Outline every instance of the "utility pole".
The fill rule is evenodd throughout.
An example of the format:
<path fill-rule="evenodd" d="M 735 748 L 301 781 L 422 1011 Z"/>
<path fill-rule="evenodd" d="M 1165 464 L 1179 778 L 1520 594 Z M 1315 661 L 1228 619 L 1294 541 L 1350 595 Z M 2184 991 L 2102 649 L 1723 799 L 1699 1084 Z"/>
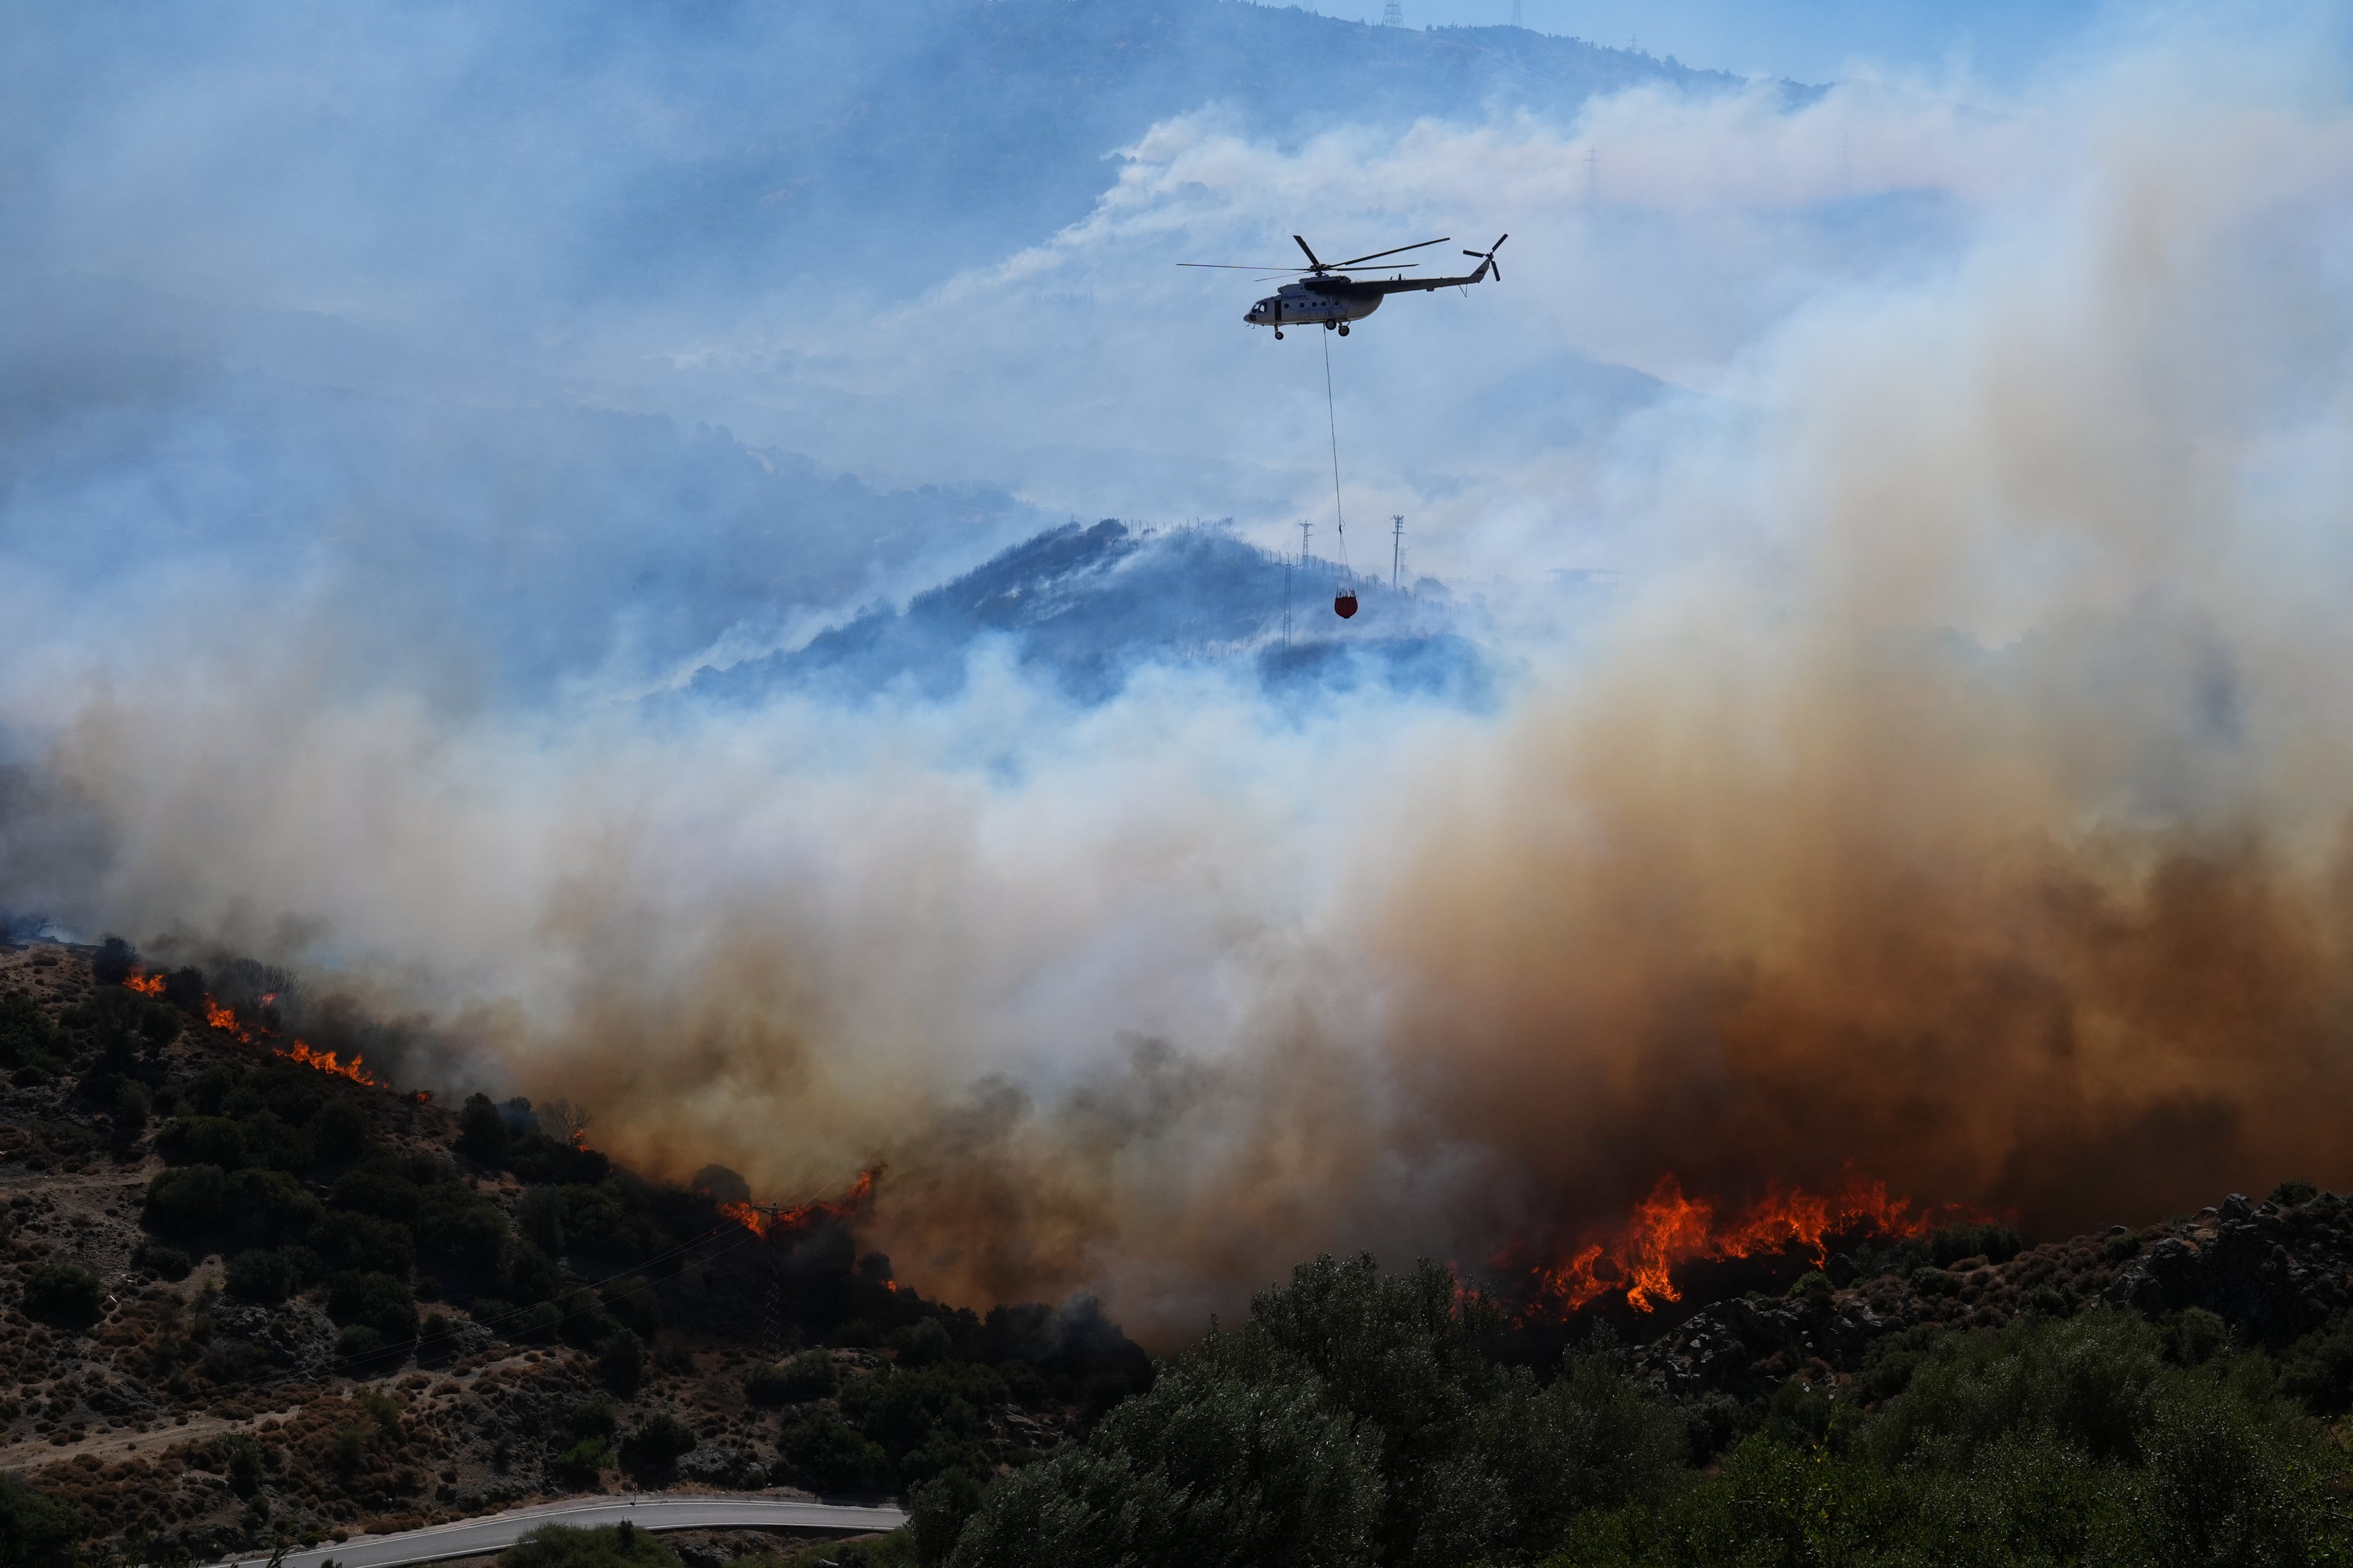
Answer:
<path fill-rule="evenodd" d="M 1401 542 L 1404 521 L 1403 514 L 1393 514 L 1393 549 L 1392 590 L 1396 591 L 1398 587 L 1401 565 Z"/>

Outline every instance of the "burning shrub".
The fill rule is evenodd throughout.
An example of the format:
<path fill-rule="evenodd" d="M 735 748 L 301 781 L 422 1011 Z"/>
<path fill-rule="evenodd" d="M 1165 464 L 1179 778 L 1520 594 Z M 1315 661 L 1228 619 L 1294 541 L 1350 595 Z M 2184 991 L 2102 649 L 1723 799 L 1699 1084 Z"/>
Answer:
<path fill-rule="evenodd" d="M 100 1280 L 88 1269 L 70 1264 L 40 1264 L 27 1272 L 21 1302 L 26 1315 L 55 1327 L 78 1331 L 89 1327 L 103 1313 L 104 1294 Z"/>

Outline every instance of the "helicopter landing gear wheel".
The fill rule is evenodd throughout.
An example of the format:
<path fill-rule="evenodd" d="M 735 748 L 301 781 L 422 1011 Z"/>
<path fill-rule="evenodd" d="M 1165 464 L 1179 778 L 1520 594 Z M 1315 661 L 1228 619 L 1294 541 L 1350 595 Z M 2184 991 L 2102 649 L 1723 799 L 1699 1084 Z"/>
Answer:
<path fill-rule="evenodd" d="M 1327 331 L 1333 331 L 1337 324 L 1333 321 L 1327 321 L 1323 323 Z"/>
<path fill-rule="evenodd" d="M 1347 324 L 1344 322 L 1339 324 L 1336 329 L 1340 336 L 1345 336 L 1349 334 L 1349 328 Z"/>
<path fill-rule="evenodd" d="M 1283 334 L 1281 328 L 1274 329 L 1273 336 L 1278 341 L 1282 340 Z"/>

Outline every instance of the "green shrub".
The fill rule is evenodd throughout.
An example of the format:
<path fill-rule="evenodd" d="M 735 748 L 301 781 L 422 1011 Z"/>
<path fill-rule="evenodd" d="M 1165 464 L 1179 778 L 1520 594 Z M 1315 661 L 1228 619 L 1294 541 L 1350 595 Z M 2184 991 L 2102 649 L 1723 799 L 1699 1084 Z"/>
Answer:
<path fill-rule="evenodd" d="M 636 1474 L 657 1475 L 669 1469 L 679 1458 L 697 1447 L 696 1434 L 670 1415 L 658 1415 L 623 1439 L 619 1455 L 621 1466 Z"/>
<path fill-rule="evenodd" d="M 896 1352 L 896 1363 L 902 1367 L 919 1368 L 947 1360 L 953 1353 L 953 1344 L 944 1325 L 936 1319 L 928 1317 L 894 1333 L 891 1342 Z"/>
<path fill-rule="evenodd" d="M 1792 1284 L 1787 1293 L 1790 1298 L 1802 1300 L 1827 1301 L 1833 1296 L 1834 1285 L 1827 1273 L 1818 1269 L 1801 1274 Z"/>
<path fill-rule="evenodd" d="M 2102 1252 L 2103 1259 L 2112 1264 L 2120 1263 L 2138 1254 L 2143 1247 L 2143 1238 L 2137 1234 L 2127 1233 L 2108 1237 L 2103 1245 Z"/>
<path fill-rule="evenodd" d="M 608 1438 L 615 1436 L 618 1429 L 618 1411 L 612 1399 L 598 1396 L 578 1402 L 573 1408 L 567 1419 L 567 1428 L 575 1436 Z"/>
<path fill-rule="evenodd" d="M 594 1487 L 600 1472 L 615 1464 L 615 1455 L 609 1440 L 603 1436 L 591 1436 L 578 1438 L 554 1461 L 554 1468 L 566 1484 L 581 1488 Z"/>
<path fill-rule="evenodd" d="M 499 1568 L 678 1568 L 678 1558 L 654 1536 L 626 1522 L 611 1527 L 582 1529 L 559 1524 L 546 1525 L 533 1531 L 498 1557 Z"/>
<path fill-rule="evenodd" d="M 607 1309 L 617 1321 L 644 1340 L 650 1342 L 659 1333 L 663 1324 L 663 1315 L 659 1301 L 650 1283 L 641 1276 L 606 1285 L 599 1292 Z"/>
<path fill-rule="evenodd" d="M 0 1563 L 9 1568 L 64 1568 L 76 1558 L 75 1547 L 83 1531 L 79 1511 L 53 1500 L 11 1478 L 0 1474 Z"/>
<path fill-rule="evenodd" d="M 12 993 L 0 999 L 0 1068 L 15 1068 L 35 1061 L 47 1065 L 57 1046 L 58 1031 L 48 1013 L 24 993 Z"/>
<path fill-rule="evenodd" d="M 2296 1207 L 2312 1201 L 2318 1195 L 2319 1190 L 2314 1183 L 2292 1179 L 2280 1182 L 2269 1194 L 2269 1200 L 2284 1207 Z"/>
<path fill-rule="evenodd" d="M 225 1271 L 225 1283 L 231 1293 L 259 1303 L 276 1305 L 318 1277 L 318 1258 L 303 1247 L 250 1249 L 232 1257 Z"/>
<path fill-rule="evenodd" d="M 1931 1233 L 1927 1240 L 1928 1258 L 1940 1268 L 1968 1258 L 1980 1256 L 1994 1263 L 2007 1263 L 2025 1248 L 2025 1240 L 2015 1228 L 1991 1222 L 1945 1226 Z"/>
<path fill-rule="evenodd" d="M 216 1166 L 225 1172 L 239 1171 L 248 1162 L 245 1131 L 238 1121 L 220 1116 L 199 1115 L 181 1118 L 165 1127 L 157 1138 L 157 1148 L 168 1159 Z"/>
<path fill-rule="evenodd" d="M 308 1130 L 317 1158 L 333 1165 L 360 1159 L 369 1145 L 370 1127 L 366 1114 L 352 1101 L 339 1098 L 327 1100 L 309 1121 Z"/>
<path fill-rule="evenodd" d="M 780 1428 L 779 1453 L 783 1463 L 822 1492 L 858 1491 L 887 1485 L 892 1474 L 889 1458 L 877 1444 L 831 1413 L 814 1409 L 786 1416 Z"/>
<path fill-rule="evenodd" d="M 460 1110 L 458 1150 L 482 1163 L 495 1165 L 504 1161 L 510 1137 L 505 1121 L 497 1105 L 484 1094 L 477 1093 L 469 1097 Z"/>
<path fill-rule="evenodd" d="M 616 1330 L 598 1347 L 596 1369 L 599 1383 L 622 1398 L 633 1397 L 641 1384 L 644 1373 L 644 1352 L 640 1342 L 628 1330 Z"/>
<path fill-rule="evenodd" d="M 404 1277 L 412 1271 L 416 1258 L 415 1242 L 408 1226 L 360 1213 L 332 1213 L 326 1215 L 312 1237 L 317 1250 L 336 1268 L 375 1272 Z"/>
<path fill-rule="evenodd" d="M 180 1249 L 151 1241 L 141 1243 L 134 1255 L 134 1262 L 164 1280 L 174 1282 L 185 1279 L 192 1270 L 192 1262 L 187 1253 Z"/>
<path fill-rule="evenodd" d="M 755 1366 L 745 1379 L 746 1399 L 756 1405 L 774 1406 L 829 1397 L 838 1391 L 840 1382 L 837 1366 L 831 1356 L 822 1350 L 805 1351 L 782 1365 L 765 1363 Z"/>
<path fill-rule="evenodd" d="M 378 1273 L 347 1270 L 328 1277 L 327 1313 L 338 1324 L 362 1324 L 373 1330 L 387 1343 L 416 1339 L 418 1322 L 414 1297 L 405 1283 L 394 1277 Z"/>
<path fill-rule="evenodd" d="M 23 1289 L 22 1307 L 27 1316 L 58 1328 L 79 1331 L 96 1322 L 104 1310 L 104 1291 L 98 1277 L 86 1268 L 69 1263 L 44 1263 L 28 1270 Z"/>
<path fill-rule="evenodd" d="M 227 1191 L 226 1173 L 217 1165 L 197 1164 L 164 1171 L 150 1181 L 145 1205 L 146 1222 L 164 1236 L 177 1237 L 199 1236 L 219 1226 Z"/>

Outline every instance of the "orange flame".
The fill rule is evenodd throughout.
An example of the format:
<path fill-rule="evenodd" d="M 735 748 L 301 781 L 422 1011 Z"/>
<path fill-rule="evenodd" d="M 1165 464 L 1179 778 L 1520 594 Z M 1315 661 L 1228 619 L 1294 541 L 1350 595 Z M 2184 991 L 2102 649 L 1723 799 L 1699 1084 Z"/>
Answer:
<path fill-rule="evenodd" d="M 1689 1262 L 1745 1258 L 1795 1246 L 1811 1252 L 1818 1265 L 1827 1262 L 1826 1237 L 1844 1231 L 1868 1229 L 1896 1238 L 1921 1236 L 1931 1227 L 1929 1213 L 1910 1214 L 1910 1199 L 1892 1196 L 1883 1182 L 1866 1180 L 1850 1171 L 1832 1192 L 1772 1191 L 1738 1219 L 1719 1225 L 1712 1203 L 1687 1198 L 1672 1173 L 1662 1175 L 1649 1197 L 1638 1204 L 1626 1226 L 1614 1237 L 1585 1244 L 1561 1262 L 1536 1269 L 1535 1284 L 1539 1299 L 1574 1311 L 1607 1291 L 1620 1290 L 1637 1310 L 1654 1311 L 1657 1302 L 1682 1299 L 1672 1274 Z"/>
<path fill-rule="evenodd" d="M 205 998 L 206 1021 L 210 1027 L 228 1034 L 239 1041 L 250 1043 L 252 1039 L 251 1032 L 239 1024 L 234 1013 L 228 1008 L 218 1004 L 208 994 Z"/>
<path fill-rule="evenodd" d="M 297 1037 L 290 1049 L 278 1049 L 274 1054 L 318 1070 L 371 1087 L 390 1087 L 363 1070 L 364 1056 L 356 1053 L 348 1064 L 342 1063 L 334 1051 L 317 1051 Z"/>
<path fill-rule="evenodd" d="M 123 983 L 127 988 L 143 994 L 158 997 L 162 995 L 164 986 L 164 977 L 160 974 L 146 975 L 134 973 L 126 978 Z"/>
<path fill-rule="evenodd" d="M 728 1202 L 717 1205 L 719 1214 L 742 1225 L 763 1239 L 790 1232 L 822 1220 L 842 1220 L 854 1217 L 872 1193 L 877 1172 L 871 1170 L 862 1173 L 850 1188 L 839 1198 L 815 1201 L 797 1206 L 765 1207 L 746 1203 Z"/>

